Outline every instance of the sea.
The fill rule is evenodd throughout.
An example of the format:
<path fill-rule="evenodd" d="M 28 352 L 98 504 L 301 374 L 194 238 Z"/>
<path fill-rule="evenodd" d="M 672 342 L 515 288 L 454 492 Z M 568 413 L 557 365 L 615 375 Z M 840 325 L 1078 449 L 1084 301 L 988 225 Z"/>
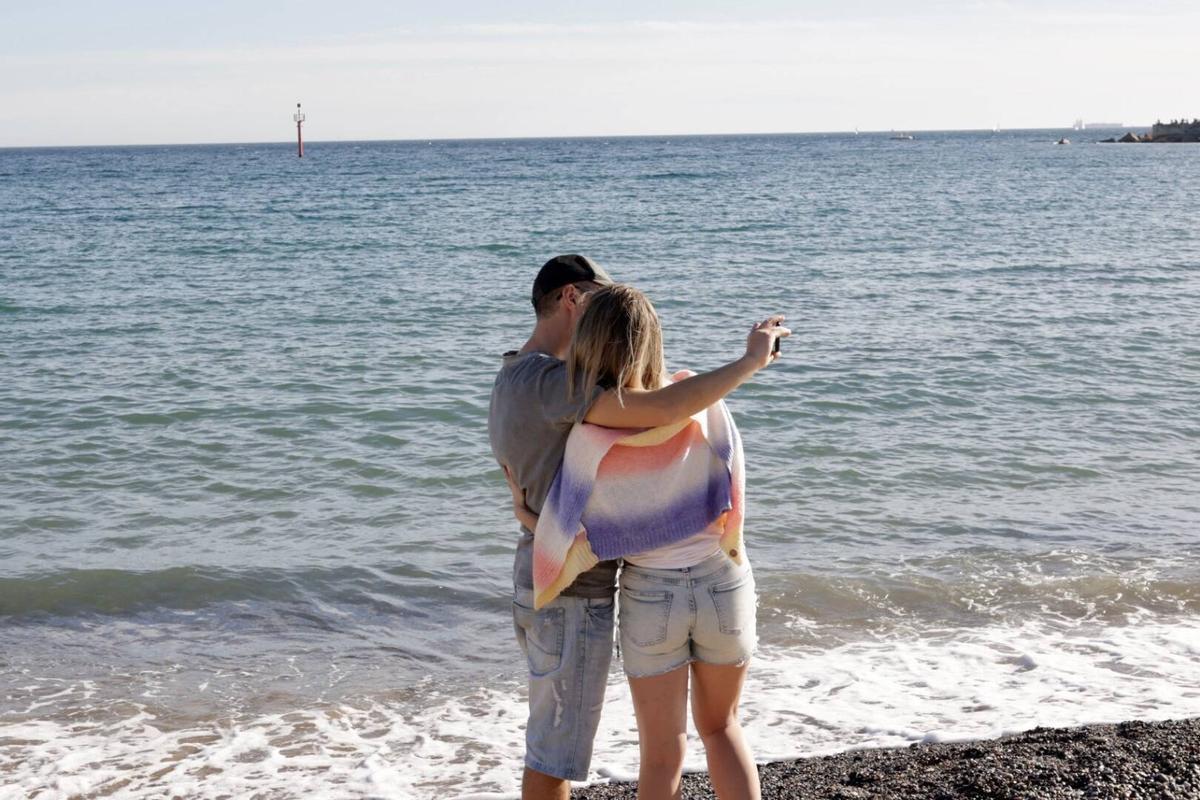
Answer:
<path fill-rule="evenodd" d="M 504 798 L 518 793 L 524 736 L 525 671 L 511 623 L 511 566 L 517 530 L 485 430 L 490 389 L 503 352 L 521 346 L 533 325 L 529 288 L 540 264 L 557 253 L 583 252 L 650 295 L 664 326 L 668 367 L 707 370 L 740 356 L 750 323 L 779 311 L 793 330 L 780 360 L 730 396 L 747 455 L 747 549 L 758 580 L 760 645 L 741 702 L 744 727 L 758 761 L 913 743 L 987 737 L 1043 726 L 1200 716 L 1200 145 L 1096 144 L 1117 131 L 918 132 L 912 141 L 857 134 L 310 143 L 302 160 L 290 144 L 0 149 L 0 798 Z M 636 776 L 636 728 L 619 661 L 614 663 L 590 781 Z M 692 738 L 687 768 L 703 769 L 703 748 Z"/>

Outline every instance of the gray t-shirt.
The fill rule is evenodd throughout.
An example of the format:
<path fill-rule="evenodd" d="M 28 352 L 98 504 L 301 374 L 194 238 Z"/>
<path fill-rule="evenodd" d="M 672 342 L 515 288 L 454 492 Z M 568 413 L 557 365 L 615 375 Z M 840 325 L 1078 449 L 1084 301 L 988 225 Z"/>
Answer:
<path fill-rule="evenodd" d="M 507 353 L 492 390 L 488 424 L 491 447 L 498 462 L 508 465 L 519 485 L 524 489 L 527 506 L 536 513 L 540 512 L 563 457 L 568 436 L 573 425 L 582 421 L 603 389 L 597 387 L 587 394 L 578 391 L 568 400 L 566 365 L 547 352 Z M 612 596 L 615 592 L 617 561 L 604 561 L 579 576 L 562 594 L 592 598 Z M 532 565 L 533 533 L 522 525 L 514 565 L 514 585 L 532 589 Z"/>

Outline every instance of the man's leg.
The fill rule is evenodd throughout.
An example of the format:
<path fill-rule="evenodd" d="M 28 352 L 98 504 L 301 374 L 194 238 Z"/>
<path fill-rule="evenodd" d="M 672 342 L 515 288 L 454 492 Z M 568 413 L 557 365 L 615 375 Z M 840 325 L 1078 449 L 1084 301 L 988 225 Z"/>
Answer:
<path fill-rule="evenodd" d="M 527 767 L 523 771 L 521 800 L 569 800 L 570 792 L 570 781 L 550 776 Z"/>
<path fill-rule="evenodd" d="M 587 778 L 593 743 L 604 699 L 612 653 L 613 625 L 613 599 L 560 597 L 539 611 L 532 610 L 531 590 L 516 589 L 513 608 L 516 636 L 527 658 L 529 673 L 529 717 L 526 730 L 526 755 L 522 797 L 531 800 L 555 800 L 569 796 L 569 781 Z"/>

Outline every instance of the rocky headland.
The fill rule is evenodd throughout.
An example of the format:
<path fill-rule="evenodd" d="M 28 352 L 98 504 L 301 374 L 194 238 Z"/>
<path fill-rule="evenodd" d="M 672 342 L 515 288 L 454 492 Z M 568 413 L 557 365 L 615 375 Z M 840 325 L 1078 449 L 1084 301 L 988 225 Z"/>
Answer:
<path fill-rule="evenodd" d="M 1104 143 L 1159 143 L 1200 142 L 1200 119 L 1194 119 L 1190 121 L 1179 119 L 1166 123 L 1156 122 L 1148 133 L 1140 134 L 1130 132 L 1119 138 L 1111 138 L 1100 141 Z"/>

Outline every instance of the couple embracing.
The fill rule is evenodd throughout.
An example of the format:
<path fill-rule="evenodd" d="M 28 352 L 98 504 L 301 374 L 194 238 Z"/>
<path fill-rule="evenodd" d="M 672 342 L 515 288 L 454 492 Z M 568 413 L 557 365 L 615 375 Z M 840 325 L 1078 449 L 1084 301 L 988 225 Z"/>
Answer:
<path fill-rule="evenodd" d="M 521 532 L 514 565 L 513 625 L 530 669 L 523 798 L 568 798 L 570 780 L 586 779 L 613 652 L 615 594 L 620 593 L 619 653 L 631 688 L 640 741 L 639 798 L 678 798 L 685 751 L 689 685 L 693 721 L 705 747 L 711 783 L 720 798 L 759 798 L 757 771 L 737 719 L 738 700 L 756 641 L 754 581 L 742 542 L 744 487 L 741 440 L 722 398 L 777 358 L 777 340 L 790 334 L 777 315 L 752 326 L 744 356 L 704 374 L 666 374 L 659 321 L 649 300 L 635 288 L 615 283 L 603 269 L 586 257 L 566 254 L 548 261 L 533 283 L 534 330 L 521 350 L 506 354 L 492 391 L 489 419 L 490 444 L 508 479 Z"/>

